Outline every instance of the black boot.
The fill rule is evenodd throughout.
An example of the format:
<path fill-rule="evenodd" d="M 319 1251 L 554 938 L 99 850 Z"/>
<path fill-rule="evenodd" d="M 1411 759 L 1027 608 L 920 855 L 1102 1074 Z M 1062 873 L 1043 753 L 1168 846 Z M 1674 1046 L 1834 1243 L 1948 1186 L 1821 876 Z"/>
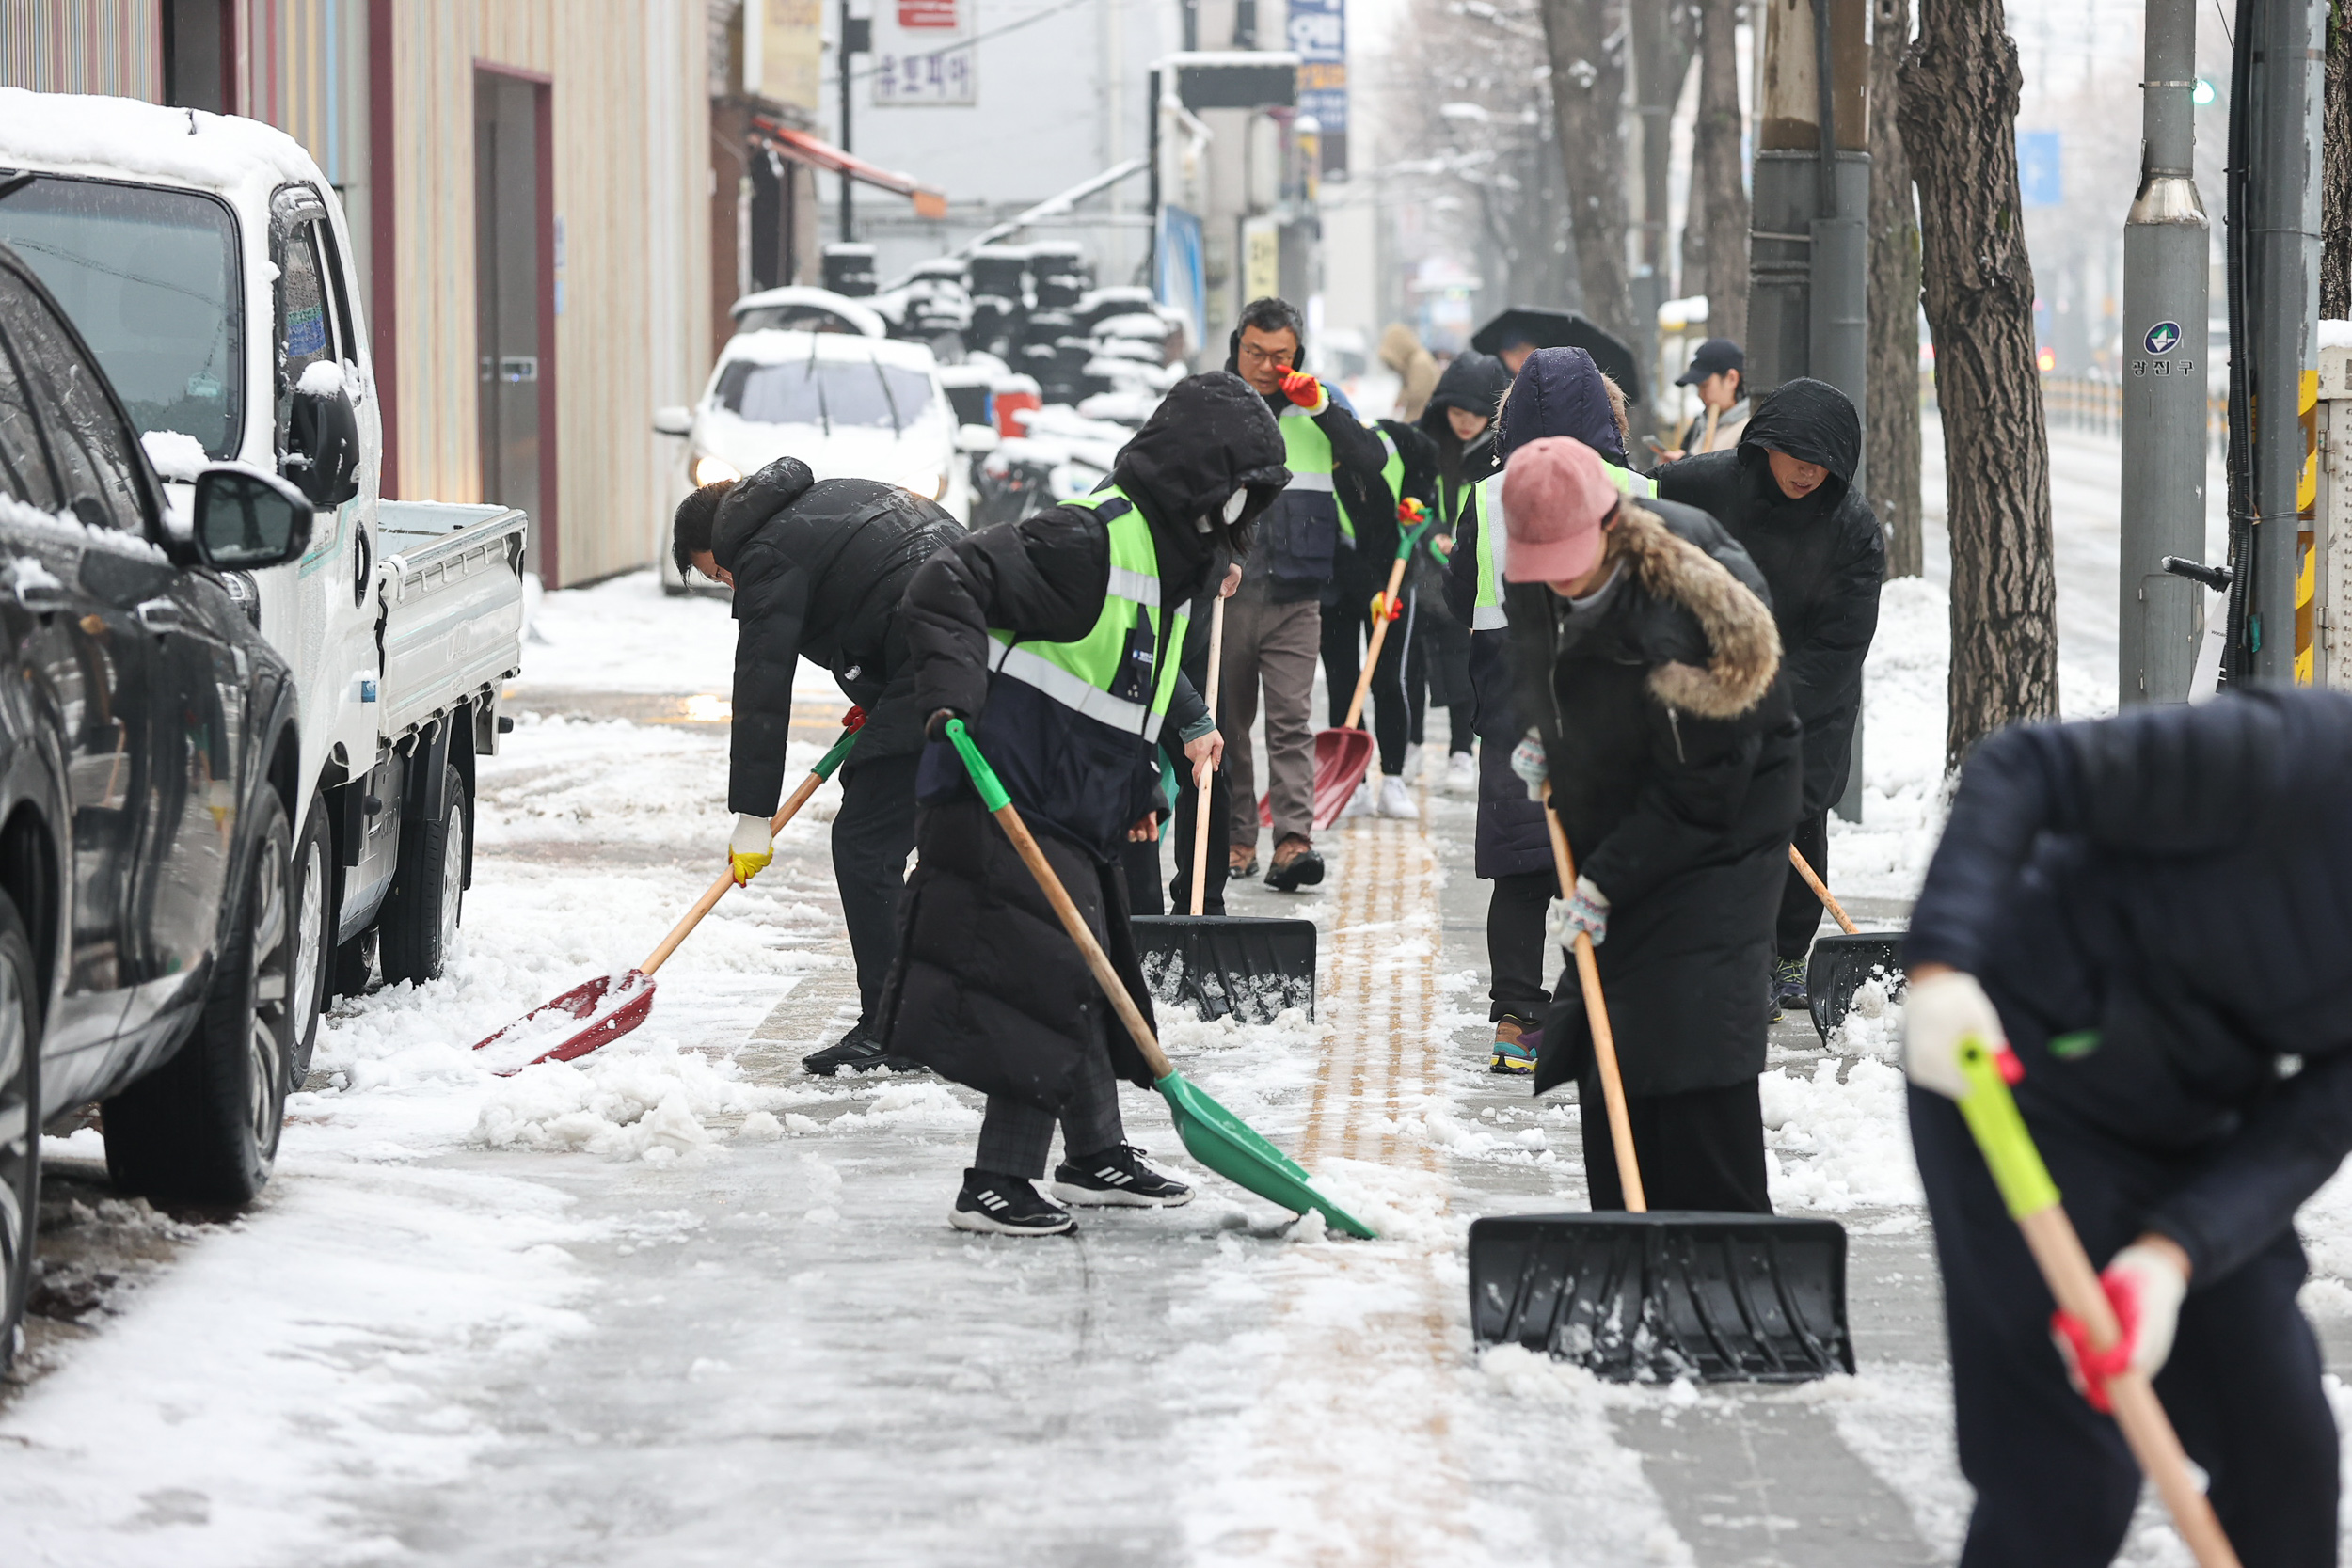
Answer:
<path fill-rule="evenodd" d="M 961 1192 L 950 1213 L 951 1227 L 972 1232 L 1021 1236 L 1056 1235 L 1073 1230 L 1075 1223 L 1068 1211 L 1040 1196 L 1028 1179 L 966 1168 Z"/>
<path fill-rule="evenodd" d="M 815 1075 L 832 1076 L 844 1069 L 855 1072 L 882 1069 L 895 1073 L 923 1071 L 923 1065 L 911 1058 L 888 1053 L 884 1046 L 870 1034 L 866 1023 L 860 1021 L 834 1045 L 811 1053 L 802 1060 L 803 1069 Z"/>
<path fill-rule="evenodd" d="M 1189 1202 L 1194 1193 L 1187 1185 L 1146 1164 L 1140 1157 L 1144 1150 L 1122 1144 L 1094 1154 L 1071 1158 L 1056 1168 L 1052 1189 L 1055 1196 L 1067 1203 L 1095 1206 L 1177 1207 Z"/>

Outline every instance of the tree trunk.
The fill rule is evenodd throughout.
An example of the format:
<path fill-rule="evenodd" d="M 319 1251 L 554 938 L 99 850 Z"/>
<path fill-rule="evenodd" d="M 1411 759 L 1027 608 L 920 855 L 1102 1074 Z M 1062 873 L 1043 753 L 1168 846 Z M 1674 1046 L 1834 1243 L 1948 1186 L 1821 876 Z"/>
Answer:
<path fill-rule="evenodd" d="M 1624 101 L 1625 97 L 1623 5 L 1617 0 L 1543 0 L 1541 10 L 1551 69 L 1550 87 L 1571 209 L 1573 231 L 1585 315 L 1629 345 L 1640 341 L 1632 322 L 1626 246 Z"/>
<path fill-rule="evenodd" d="M 1690 204 L 1692 211 L 1684 237 L 1684 292 L 1703 293 L 1708 300 L 1708 334 L 1744 343 L 1747 327 L 1749 198 L 1741 174 L 1742 131 L 1735 37 L 1740 0 L 1701 0 L 1699 52 L 1700 85 L 1694 133 Z"/>
<path fill-rule="evenodd" d="M 1873 504 L 1888 534 L 1886 565 L 1889 578 L 1922 576 L 1921 421 L 1916 325 L 1920 288 L 1919 235 L 1910 168 L 1896 119 L 1898 75 L 1911 38 L 1911 0 L 1872 0 L 1869 140 L 1871 159 L 1867 394 L 1865 466 Z"/>
<path fill-rule="evenodd" d="M 1937 393 L 1945 435 L 1947 506 L 1951 565 L 1947 768 L 1956 770 L 1976 740 L 2012 721 L 2055 716 L 2058 695 L 2048 454 L 2032 327 L 2033 279 L 2025 244 L 2014 126 L 2022 79 L 2015 45 L 2006 33 L 2001 0 L 1921 0 L 1919 35 L 1899 72 L 1898 119 L 1918 188 L 1925 308 L 1935 345 Z"/>
<path fill-rule="evenodd" d="M 2352 20 L 2343 16 L 2341 7 L 2330 7 L 2326 57 L 2323 117 L 2322 216 L 2323 245 L 2320 275 L 2320 315 L 2326 319 L 2352 319 Z"/>

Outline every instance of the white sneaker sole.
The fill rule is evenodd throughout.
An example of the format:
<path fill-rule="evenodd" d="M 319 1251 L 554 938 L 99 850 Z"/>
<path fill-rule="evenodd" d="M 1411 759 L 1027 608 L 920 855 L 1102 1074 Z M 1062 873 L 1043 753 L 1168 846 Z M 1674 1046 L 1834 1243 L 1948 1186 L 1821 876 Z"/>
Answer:
<path fill-rule="evenodd" d="M 1089 1207 L 1172 1208 L 1189 1204 L 1194 1195 L 1188 1188 L 1181 1196 L 1156 1197 L 1122 1190 L 1082 1187 L 1057 1181 L 1050 1186 L 1051 1195 L 1060 1202 Z"/>
<path fill-rule="evenodd" d="M 1066 1215 L 1059 1224 L 1047 1227 L 1010 1225 L 1000 1222 L 985 1214 L 961 1209 L 951 1209 L 950 1223 L 952 1227 L 970 1232 L 1022 1237 L 1037 1237 L 1065 1234 L 1074 1227 L 1074 1219 Z"/>

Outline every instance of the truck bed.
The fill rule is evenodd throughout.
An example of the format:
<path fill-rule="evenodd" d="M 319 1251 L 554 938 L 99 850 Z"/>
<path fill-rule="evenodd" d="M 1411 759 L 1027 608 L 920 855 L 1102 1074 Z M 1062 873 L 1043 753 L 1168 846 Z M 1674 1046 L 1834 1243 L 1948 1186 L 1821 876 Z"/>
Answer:
<path fill-rule="evenodd" d="M 528 523 L 522 511 L 500 506 L 384 500 L 377 509 L 382 560 L 378 568 L 388 608 L 383 641 L 382 736 L 394 741 L 452 705 L 486 689 L 491 693 L 520 669 L 524 606 L 521 575 Z"/>

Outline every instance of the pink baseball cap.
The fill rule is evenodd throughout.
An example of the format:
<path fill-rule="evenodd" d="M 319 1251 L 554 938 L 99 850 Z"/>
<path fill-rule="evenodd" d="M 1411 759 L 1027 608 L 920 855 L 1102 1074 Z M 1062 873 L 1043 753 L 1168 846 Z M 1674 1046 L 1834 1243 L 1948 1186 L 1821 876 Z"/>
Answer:
<path fill-rule="evenodd" d="M 1597 566 L 1604 550 L 1603 524 L 1618 506 L 1622 498 L 1598 453 L 1582 442 L 1570 437 L 1544 437 L 1521 446 L 1508 460 L 1502 488 L 1502 507 L 1508 545 L 1502 576 L 1511 582 L 1555 582 L 1581 577 Z"/>

